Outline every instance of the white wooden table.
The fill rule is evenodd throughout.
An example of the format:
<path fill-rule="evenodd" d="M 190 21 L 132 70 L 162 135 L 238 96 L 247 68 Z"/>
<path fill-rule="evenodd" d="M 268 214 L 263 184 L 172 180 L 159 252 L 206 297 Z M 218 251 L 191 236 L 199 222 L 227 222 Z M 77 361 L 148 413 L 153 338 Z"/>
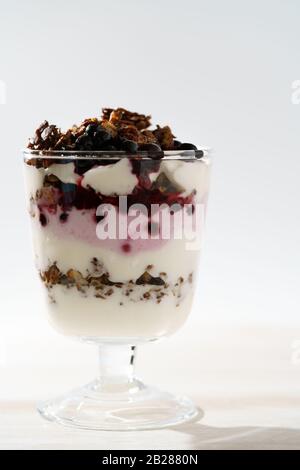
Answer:
<path fill-rule="evenodd" d="M 160 343 L 141 348 L 137 372 L 147 381 L 174 392 L 189 394 L 204 411 L 204 415 L 199 421 L 163 430 L 125 433 L 75 430 L 42 420 L 35 410 L 35 400 L 48 398 L 90 380 L 96 370 L 96 355 L 93 347 L 81 345 L 57 335 L 42 320 L 38 327 L 39 335 L 25 322 L 21 322 L 16 331 L 15 323 L 3 325 L 7 343 L 2 347 L 1 368 L 0 413 L 0 449 L 181 449 L 300 449 L 300 353 L 300 330 L 289 328 L 215 328 L 205 326 L 199 331 L 188 325 L 174 337 Z"/>

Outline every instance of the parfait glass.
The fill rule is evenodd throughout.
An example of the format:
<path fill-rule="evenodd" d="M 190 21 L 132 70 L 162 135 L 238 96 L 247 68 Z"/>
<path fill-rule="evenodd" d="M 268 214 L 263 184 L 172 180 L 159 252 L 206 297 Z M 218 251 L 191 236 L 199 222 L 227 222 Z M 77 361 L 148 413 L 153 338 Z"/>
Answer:
<path fill-rule="evenodd" d="M 197 409 L 190 399 L 176 396 L 146 385 L 134 376 L 136 346 L 169 336 L 181 327 L 190 313 L 196 285 L 203 221 L 209 186 L 210 159 L 208 150 L 170 151 L 158 154 L 97 151 L 86 152 L 25 150 L 23 154 L 27 203 L 31 221 L 35 262 L 45 294 L 48 317 L 54 328 L 63 334 L 97 346 L 99 353 L 99 370 L 95 380 L 61 396 L 39 404 L 37 409 L 43 417 L 63 424 L 87 429 L 124 430 L 161 428 L 190 420 L 197 415 Z"/>

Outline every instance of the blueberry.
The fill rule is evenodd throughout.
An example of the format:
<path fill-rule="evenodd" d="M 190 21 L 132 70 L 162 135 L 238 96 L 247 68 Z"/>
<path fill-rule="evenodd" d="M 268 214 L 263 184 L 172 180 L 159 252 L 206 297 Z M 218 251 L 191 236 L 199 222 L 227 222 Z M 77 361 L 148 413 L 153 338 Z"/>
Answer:
<path fill-rule="evenodd" d="M 139 150 L 144 151 L 146 151 L 150 153 L 155 152 L 160 152 L 162 151 L 161 147 L 157 144 L 153 143 L 146 143 L 148 144 L 143 144 L 139 146 Z"/>
<path fill-rule="evenodd" d="M 111 135 L 100 126 L 99 125 L 100 129 L 95 132 L 93 138 L 94 150 L 103 150 L 105 146 L 109 144 L 111 145 L 112 143 L 112 139 Z"/>
<path fill-rule="evenodd" d="M 115 151 L 117 150 L 116 146 L 110 144 L 106 144 L 102 146 L 101 150 L 106 151 Z"/>
<path fill-rule="evenodd" d="M 96 137 L 102 140 L 102 142 L 106 142 L 110 140 L 111 138 L 111 134 L 105 130 L 102 126 L 98 125 L 94 133 L 94 137 Z"/>
<path fill-rule="evenodd" d="M 75 184 L 69 183 L 62 183 L 61 186 L 61 194 L 59 200 L 59 204 L 64 207 L 72 205 L 73 202 L 76 197 L 77 187 Z"/>
<path fill-rule="evenodd" d="M 91 123 L 86 127 L 85 134 L 83 135 L 88 135 L 92 141 L 92 145 L 94 150 L 101 150 L 104 144 L 109 142 L 111 139 L 111 135 L 100 125 L 96 123 Z M 83 141 L 83 145 L 86 145 L 86 141 L 84 137 Z"/>
<path fill-rule="evenodd" d="M 182 144 L 180 141 L 176 140 L 173 141 L 174 149 L 178 149 Z"/>
<path fill-rule="evenodd" d="M 68 217 L 68 213 L 64 212 L 60 215 L 60 221 L 63 223 L 67 221 Z"/>
<path fill-rule="evenodd" d="M 43 227 L 47 225 L 47 220 L 46 216 L 42 213 L 40 213 L 39 218 L 39 220 L 41 224 Z"/>
<path fill-rule="evenodd" d="M 88 125 L 85 130 L 85 133 L 91 136 L 93 136 L 96 131 L 97 133 L 97 128 L 100 127 L 97 123 L 92 123 Z"/>
<path fill-rule="evenodd" d="M 180 150 L 197 150 L 197 148 L 194 144 L 188 143 L 181 143 L 181 145 L 177 148 Z"/>
<path fill-rule="evenodd" d="M 153 159 L 160 159 L 162 158 L 164 154 L 160 146 L 154 143 L 149 143 L 147 144 L 143 144 L 139 146 L 139 150 L 148 152 Z"/>
<path fill-rule="evenodd" d="M 197 158 L 199 159 L 203 157 L 204 155 L 204 151 L 200 150 L 197 150 L 196 155 Z"/>
<path fill-rule="evenodd" d="M 97 132 L 97 134 L 99 137 L 100 135 L 103 142 L 106 142 L 112 139 L 110 138 L 112 137 L 110 133 L 105 130 L 106 129 L 100 128 L 102 129 Z"/>
<path fill-rule="evenodd" d="M 138 144 L 134 141 L 126 139 L 123 139 L 120 143 L 120 148 L 125 151 L 129 153 L 135 154 L 136 153 L 138 148 Z"/>
<path fill-rule="evenodd" d="M 100 136 L 96 134 L 93 138 L 93 149 L 96 150 L 101 150 L 103 145 L 104 145 L 103 141 Z"/>
<path fill-rule="evenodd" d="M 65 193 L 75 192 L 76 190 L 76 185 L 72 183 L 63 183 L 62 181 L 61 186 L 61 191 Z"/>
<path fill-rule="evenodd" d="M 88 151 L 93 149 L 93 141 L 91 137 L 88 134 L 84 133 L 76 139 L 75 144 L 75 149 L 78 150 L 84 150 Z"/>

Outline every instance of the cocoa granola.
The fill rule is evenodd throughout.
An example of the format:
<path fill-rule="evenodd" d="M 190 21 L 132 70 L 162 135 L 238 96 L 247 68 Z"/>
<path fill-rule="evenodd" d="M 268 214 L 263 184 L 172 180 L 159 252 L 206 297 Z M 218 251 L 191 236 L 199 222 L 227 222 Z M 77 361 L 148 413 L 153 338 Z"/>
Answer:
<path fill-rule="evenodd" d="M 28 142 L 28 148 L 34 150 L 47 151 L 124 151 L 128 153 L 135 154 L 139 151 L 146 151 L 150 154 L 156 154 L 157 158 L 161 158 L 164 150 L 195 150 L 196 148 L 193 144 L 183 143 L 175 139 L 170 127 L 157 125 L 155 129 L 149 129 L 151 125 L 151 116 L 129 111 L 123 108 L 102 108 L 102 117 L 95 117 L 86 119 L 78 125 L 74 125 L 64 132 L 54 124 L 51 124 L 46 120 L 36 129 L 34 137 Z M 46 161 L 40 163 L 38 159 L 33 158 L 28 161 L 29 165 L 42 166 L 46 164 Z"/>

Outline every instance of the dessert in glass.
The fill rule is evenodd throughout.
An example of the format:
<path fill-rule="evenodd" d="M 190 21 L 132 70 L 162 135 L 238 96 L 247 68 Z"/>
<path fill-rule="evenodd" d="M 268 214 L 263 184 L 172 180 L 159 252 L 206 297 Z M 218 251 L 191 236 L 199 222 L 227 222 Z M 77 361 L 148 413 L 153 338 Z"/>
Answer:
<path fill-rule="evenodd" d="M 151 128 L 150 117 L 120 108 L 114 109 L 104 108 L 100 118 L 90 118 L 64 132 L 46 121 L 41 124 L 23 154 L 28 209 L 31 217 L 35 261 L 45 292 L 49 319 L 54 328 L 63 334 L 98 346 L 100 367 L 98 375 L 94 381 L 62 396 L 39 404 L 38 411 L 47 419 L 82 428 L 120 430 L 159 428 L 187 421 L 197 415 L 197 409 L 188 398 L 175 396 L 146 385 L 134 376 L 135 346 L 171 335 L 182 326 L 191 310 L 196 283 L 205 208 L 208 194 L 210 163 L 208 151 L 175 139 L 169 126 Z"/>

